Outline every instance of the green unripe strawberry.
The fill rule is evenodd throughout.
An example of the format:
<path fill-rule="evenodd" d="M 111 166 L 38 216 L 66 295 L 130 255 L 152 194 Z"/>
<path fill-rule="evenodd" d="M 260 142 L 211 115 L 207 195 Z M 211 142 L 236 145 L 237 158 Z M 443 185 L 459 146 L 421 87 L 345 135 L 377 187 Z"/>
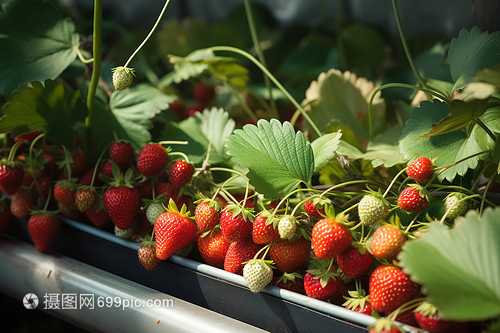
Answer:
<path fill-rule="evenodd" d="M 116 90 L 120 91 L 125 89 L 129 87 L 131 84 L 134 76 L 135 76 L 133 68 L 123 67 L 124 66 L 120 66 L 113 69 L 112 70 L 113 74 L 112 79 L 113 84 Z"/>
<path fill-rule="evenodd" d="M 452 193 L 445 198 L 445 208 L 447 212 L 451 207 L 451 209 L 448 214 L 447 217 L 451 219 L 455 219 L 459 216 L 460 216 L 464 215 L 468 207 L 467 200 L 459 202 L 458 204 L 458 201 L 466 197 L 466 195 L 462 193 L 456 192 L 457 193 Z"/>
<path fill-rule="evenodd" d="M 116 226 L 115 225 L 114 231 L 115 235 L 122 238 L 126 239 L 130 239 L 134 235 L 134 231 L 132 227 L 125 229 L 121 229 Z"/>
<path fill-rule="evenodd" d="M 153 226 L 160 215 L 166 212 L 166 211 L 162 203 L 158 202 L 153 202 L 147 207 L 146 212 L 146 216 L 149 221 Z"/>
<path fill-rule="evenodd" d="M 279 223 L 278 224 L 278 228 L 279 234 L 282 239 L 288 239 L 293 236 L 296 230 L 297 219 L 294 216 L 288 215 L 280 219 Z"/>
<path fill-rule="evenodd" d="M 266 286 L 270 283 L 273 277 L 273 272 L 270 266 L 269 267 L 269 262 L 262 259 L 252 259 L 246 263 L 243 269 L 243 276 L 245 280 L 247 285 L 253 293 L 259 292 Z"/>
<path fill-rule="evenodd" d="M 381 197 L 369 194 L 363 197 L 359 203 L 358 208 L 358 212 L 361 223 L 365 225 L 371 226 L 388 216 L 389 212 L 389 205 L 386 200 Z"/>

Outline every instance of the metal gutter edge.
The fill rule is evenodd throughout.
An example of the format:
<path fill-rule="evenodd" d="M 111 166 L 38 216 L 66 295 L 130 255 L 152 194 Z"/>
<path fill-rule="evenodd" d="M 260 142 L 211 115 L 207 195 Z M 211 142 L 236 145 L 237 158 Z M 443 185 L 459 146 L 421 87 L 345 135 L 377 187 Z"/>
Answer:
<path fill-rule="evenodd" d="M 29 293 L 37 294 L 39 303 L 37 308 L 91 332 L 222 332 L 266 332 L 258 328 L 141 285 L 72 259 L 52 253 L 45 254 L 39 253 L 33 245 L 5 237 L 0 237 L 0 292 L 20 301 Z M 76 295 L 75 309 L 62 309 L 63 303 L 62 298 L 66 295 Z M 92 309 L 88 298 L 85 306 L 80 297 L 85 294 L 93 295 Z M 51 294 L 58 296 L 58 302 L 50 302 Z M 50 308 L 51 305 L 57 305 L 60 309 Z"/>

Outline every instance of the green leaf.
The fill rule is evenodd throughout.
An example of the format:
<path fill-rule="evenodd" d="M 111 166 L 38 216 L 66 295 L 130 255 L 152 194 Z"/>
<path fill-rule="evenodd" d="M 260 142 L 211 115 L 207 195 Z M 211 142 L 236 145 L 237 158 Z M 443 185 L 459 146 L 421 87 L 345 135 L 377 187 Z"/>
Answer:
<path fill-rule="evenodd" d="M 485 210 L 481 218 L 476 211 L 469 211 L 464 218 L 460 218 L 460 225 L 450 232 L 445 225 L 438 223 L 432 223 L 429 232 L 417 240 L 406 243 L 399 257 L 406 273 L 410 273 L 413 280 L 423 285 L 431 303 L 441 310 L 446 319 L 465 321 L 472 321 L 492 318 L 500 316 L 500 226 L 498 222 L 500 208 Z"/>
<path fill-rule="evenodd" d="M 427 138 L 438 135 L 449 133 L 463 129 L 476 119 L 480 117 L 485 112 L 488 107 L 488 100 L 474 100 L 468 103 L 459 100 L 455 100 L 451 103 L 450 114 L 437 123 L 432 125 L 432 130 L 421 137 L 422 138 Z"/>
<path fill-rule="evenodd" d="M 243 165 L 249 169 L 248 176 L 251 184 L 255 187 L 256 191 L 268 198 L 279 198 L 285 196 L 296 188 L 300 182 L 310 182 L 314 169 L 314 156 L 313 149 L 302 132 L 295 133 L 293 126 L 288 121 L 282 124 L 274 118 L 270 122 L 260 119 L 257 125 L 245 125 L 242 130 L 238 128 L 228 139 L 227 148 L 235 163 Z"/>
<path fill-rule="evenodd" d="M 121 91 L 115 91 L 111 96 L 109 104 L 111 110 L 116 120 L 125 131 L 135 147 L 139 148 L 143 146 L 151 140 L 151 133 L 147 130 L 152 127 L 150 120 L 152 118 L 162 110 L 168 109 L 168 105 L 177 99 L 174 95 L 170 95 L 166 94 L 160 90 L 148 85 L 140 85 Z"/>
<path fill-rule="evenodd" d="M 475 81 L 475 76 L 480 70 L 493 67 L 500 64 L 500 32 L 489 34 L 486 32 L 481 33 L 480 28 L 474 27 L 469 31 L 463 28 L 460 32 L 458 38 L 452 39 L 448 56 L 449 58 L 450 68 L 452 77 L 455 82 L 454 91 L 464 87 L 468 84 Z"/>
<path fill-rule="evenodd" d="M 7 1 L 0 12 L 0 64 L 0 94 L 8 93 L 23 83 L 28 83 L 34 81 L 42 81 L 55 78 L 61 74 L 65 68 L 69 66 L 76 57 L 74 50 L 79 44 L 79 37 L 75 30 L 73 22 L 68 18 L 64 18 L 53 5 L 44 1 L 28 0 Z"/>
<path fill-rule="evenodd" d="M 32 87 L 24 86 L 14 92 L 12 97 L 12 101 L 7 103 L 2 110 L 4 115 L 0 120 L 0 132 L 3 133 L 13 131 L 18 134 L 35 130 L 40 129 L 44 131 L 48 137 L 56 141 L 61 145 L 65 145 L 68 149 L 72 149 L 74 141 L 74 130 L 77 126 L 79 122 L 83 122 L 87 114 L 87 109 L 80 93 L 71 90 L 59 82 L 47 80 L 45 86 L 38 82 L 32 82 Z"/>
<path fill-rule="evenodd" d="M 495 86 L 496 89 L 500 89 L 500 66 L 496 66 L 495 68 L 486 68 L 482 70 L 477 73 L 477 78 L 482 81 L 490 84 L 494 86 Z"/>
<path fill-rule="evenodd" d="M 321 170 L 329 161 L 335 157 L 335 153 L 339 146 L 340 140 L 342 134 L 339 130 L 338 132 L 324 135 L 316 139 L 310 144 L 313 149 L 315 163 L 314 172 Z"/>
<path fill-rule="evenodd" d="M 387 44 L 376 28 L 357 22 L 355 22 L 342 29 L 342 39 L 345 45 L 345 52 L 349 55 L 346 60 L 349 65 L 349 68 L 359 68 L 364 69 L 364 67 L 372 71 L 376 70 L 382 65 L 387 53 L 385 49 Z"/>
<path fill-rule="evenodd" d="M 432 129 L 432 125 L 438 122 L 449 114 L 450 110 L 446 104 L 436 100 L 433 102 L 425 101 L 420 103 L 420 107 L 413 109 L 411 113 L 412 119 L 408 120 L 400 138 L 400 147 L 406 161 L 415 157 L 427 157 L 431 159 L 438 158 L 435 162 L 436 167 L 449 166 L 460 160 L 470 156 L 493 148 L 494 144 L 493 140 L 489 137 L 483 129 L 477 125 L 468 127 L 468 132 L 464 129 L 453 132 L 422 139 L 420 138 Z M 490 155 L 486 153 L 468 159 L 440 173 L 439 179 L 452 181 L 457 175 L 464 176 L 468 169 L 473 169 L 477 166 L 479 161 Z M 500 108 L 489 108 L 479 119 L 488 126 L 491 131 L 496 132 L 500 131 Z"/>
<path fill-rule="evenodd" d="M 368 104 L 371 97 L 376 88 L 372 82 L 363 78 L 359 78 L 354 74 L 350 72 L 341 72 L 335 69 L 332 69 L 327 72 L 320 74 L 317 81 L 313 81 L 306 92 L 306 99 L 302 102 L 314 123 L 319 127 L 320 131 L 325 132 L 332 122 L 338 121 L 356 133 L 357 138 L 361 141 L 368 139 L 368 122 L 367 118 Z M 373 102 L 372 114 L 374 121 L 374 133 L 379 133 L 385 121 L 385 103 L 378 92 Z M 307 123 L 304 128 L 311 133 L 315 133 Z"/>
<path fill-rule="evenodd" d="M 163 139 L 168 139 L 185 140 L 189 141 L 189 145 L 182 147 L 182 151 L 190 157 L 190 161 L 196 164 L 202 162 L 205 158 L 207 153 L 210 153 L 208 162 L 211 164 L 219 164 L 227 161 L 229 157 L 226 153 L 225 144 L 227 139 L 233 131 L 235 127 L 235 123 L 233 119 L 229 118 L 228 113 L 221 109 L 214 108 L 210 109 L 206 109 L 201 113 L 195 113 L 195 117 L 190 117 L 177 124 L 173 124 L 163 132 Z"/>
<path fill-rule="evenodd" d="M 395 125 L 390 129 L 378 136 L 372 141 L 368 143 L 367 152 L 363 156 L 364 159 L 373 161 L 372 162 L 373 167 L 378 167 L 382 165 L 388 168 L 398 164 L 404 163 L 403 155 L 400 153 L 399 140 L 402 130 L 401 126 Z"/>

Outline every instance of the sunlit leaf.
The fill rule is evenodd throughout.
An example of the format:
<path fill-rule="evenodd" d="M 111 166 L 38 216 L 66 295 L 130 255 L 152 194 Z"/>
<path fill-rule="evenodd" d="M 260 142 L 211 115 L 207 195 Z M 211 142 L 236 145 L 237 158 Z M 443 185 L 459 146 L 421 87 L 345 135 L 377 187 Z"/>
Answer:
<path fill-rule="evenodd" d="M 313 149 L 315 163 L 314 172 L 316 172 L 323 168 L 329 161 L 335 157 L 335 153 L 339 146 L 340 140 L 342 134 L 339 130 L 338 132 L 324 135 L 316 139 L 310 144 Z"/>
<path fill-rule="evenodd" d="M 491 319 L 500 315 L 500 249 L 500 224 L 498 220 L 500 209 L 487 209 L 480 218 L 477 211 L 469 211 L 464 218 L 459 219 L 460 225 L 451 231 L 444 225 L 439 223 L 432 223 L 429 231 L 418 240 L 406 243 L 399 257 L 406 273 L 410 273 L 413 280 L 423 285 L 424 291 L 432 304 L 441 310 L 445 318 L 462 321 Z"/>
<path fill-rule="evenodd" d="M 64 18 L 53 5 L 45 1 L 29 0 L 8 1 L 0 12 L 0 68 L 0 94 L 8 93 L 23 83 L 28 83 L 34 81 L 43 81 L 55 78 L 62 73 L 64 69 L 70 65 L 77 55 L 74 50 L 79 44 L 79 37 L 75 30 L 74 23 L 68 18 Z"/>
<path fill-rule="evenodd" d="M 395 165 L 405 163 L 403 156 L 400 152 L 399 143 L 399 138 L 401 135 L 402 130 L 401 126 L 397 125 L 376 137 L 373 141 L 369 142 L 367 148 L 367 152 L 363 156 L 364 159 L 371 160 L 374 167 L 378 167 L 382 165 L 389 168 Z"/>
<path fill-rule="evenodd" d="M 257 192 L 261 193 L 268 198 L 281 198 L 296 188 L 300 182 L 310 182 L 314 169 L 314 156 L 313 149 L 302 132 L 295 133 L 293 126 L 288 121 L 282 124 L 275 119 L 268 121 L 261 119 L 256 126 L 252 125 L 246 125 L 241 129 L 237 129 L 228 139 L 227 147 L 233 161 L 250 169 L 247 175 Z"/>

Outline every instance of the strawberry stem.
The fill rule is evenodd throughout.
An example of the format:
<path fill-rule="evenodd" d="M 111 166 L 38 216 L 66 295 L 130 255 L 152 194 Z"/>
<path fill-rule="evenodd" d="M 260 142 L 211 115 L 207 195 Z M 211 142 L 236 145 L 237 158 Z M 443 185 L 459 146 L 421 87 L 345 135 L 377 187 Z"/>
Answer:
<path fill-rule="evenodd" d="M 395 176 L 387 188 L 382 197 L 383 198 L 387 197 L 386 196 L 389 192 L 392 187 L 399 176 L 403 174 L 406 170 L 406 168 L 404 168 Z"/>
<path fill-rule="evenodd" d="M 14 144 L 9 152 L 9 154 L 7 160 L 9 162 L 15 161 L 14 160 L 15 156 L 18 148 L 20 145 L 25 143 L 25 141 L 19 141 Z"/>
<path fill-rule="evenodd" d="M 43 193 L 42 192 L 37 181 L 36 182 L 36 177 L 33 168 L 33 153 L 34 147 L 37 141 L 45 136 L 45 135 L 46 134 L 42 133 L 39 135 L 31 142 L 29 150 L 29 157 L 31 164 L 32 162 L 32 166 L 29 170 L 31 176 L 34 181 L 37 191 L 39 194 L 42 200 L 44 199 Z M 50 191 L 49 193 L 49 198 L 50 196 Z"/>
<path fill-rule="evenodd" d="M 158 144 L 163 145 L 171 145 L 175 144 L 180 145 L 188 145 L 189 143 L 189 141 L 162 141 L 158 142 Z"/>
<path fill-rule="evenodd" d="M 92 75 L 91 79 L 88 93 L 87 98 L 87 102 L 88 114 L 85 120 L 85 125 L 88 130 L 91 125 L 92 118 L 93 112 L 93 107 L 95 95 L 100 76 L 101 70 L 101 45 L 102 13 L 102 0 L 94 0 L 94 15 L 93 38 L 93 62 Z"/>
<path fill-rule="evenodd" d="M 169 156 L 182 156 L 187 163 L 190 163 L 189 160 L 188 156 L 185 154 L 181 152 L 171 152 L 170 151 Z"/>
<path fill-rule="evenodd" d="M 477 194 L 475 194 L 473 195 L 467 196 L 457 201 L 453 206 L 449 207 L 447 211 L 445 213 L 440 221 L 441 224 L 444 224 L 445 219 L 455 206 L 464 201 L 477 197 L 481 198 L 481 195 Z M 492 206 L 496 207 L 496 205 L 494 205 Z"/>

